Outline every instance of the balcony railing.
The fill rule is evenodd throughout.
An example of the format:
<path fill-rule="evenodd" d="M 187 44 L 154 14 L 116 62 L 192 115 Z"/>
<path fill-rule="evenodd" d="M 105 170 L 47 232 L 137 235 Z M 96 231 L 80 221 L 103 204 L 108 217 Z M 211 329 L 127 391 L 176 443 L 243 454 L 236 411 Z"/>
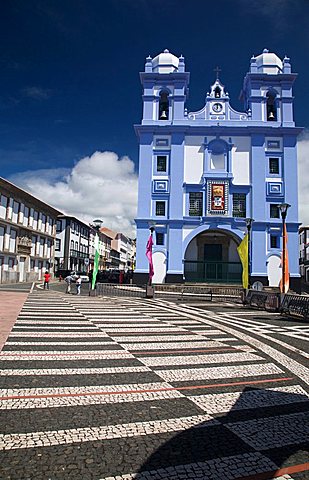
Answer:
<path fill-rule="evenodd" d="M 71 249 L 70 252 L 70 257 L 81 258 L 87 258 L 89 257 L 89 253 L 81 252 L 77 250 L 73 249 Z"/>
<path fill-rule="evenodd" d="M 184 274 L 186 282 L 196 282 L 219 283 L 241 283 L 242 279 L 242 266 L 240 262 L 221 262 L 209 261 L 205 262 L 201 261 L 190 261 L 184 260 Z"/>

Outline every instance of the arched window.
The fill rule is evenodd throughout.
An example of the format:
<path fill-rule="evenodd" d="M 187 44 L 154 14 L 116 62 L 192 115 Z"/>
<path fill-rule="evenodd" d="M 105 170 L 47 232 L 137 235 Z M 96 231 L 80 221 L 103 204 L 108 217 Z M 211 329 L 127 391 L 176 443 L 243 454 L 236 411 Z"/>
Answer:
<path fill-rule="evenodd" d="M 225 142 L 224 142 L 220 140 L 214 140 L 209 144 L 208 148 L 210 164 L 209 162 L 209 169 L 212 170 L 225 170 L 226 168 L 226 164 L 227 150 Z"/>
<path fill-rule="evenodd" d="M 214 91 L 215 95 L 215 98 L 221 98 L 221 90 L 219 86 L 217 86 Z"/>
<path fill-rule="evenodd" d="M 266 93 L 267 102 L 267 121 L 277 121 L 277 107 L 276 92 L 272 90 L 271 90 Z"/>
<path fill-rule="evenodd" d="M 169 104 L 168 93 L 164 91 L 163 90 L 160 94 L 159 105 L 159 120 L 168 120 L 169 118 Z"/>

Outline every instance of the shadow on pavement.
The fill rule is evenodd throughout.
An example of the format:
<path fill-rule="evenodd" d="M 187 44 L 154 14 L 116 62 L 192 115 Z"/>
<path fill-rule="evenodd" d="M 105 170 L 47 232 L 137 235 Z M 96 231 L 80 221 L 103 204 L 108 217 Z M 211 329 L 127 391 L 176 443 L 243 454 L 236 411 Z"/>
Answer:
<path fill-rule="evenodd" d="M 304 390 L 300 387 L 296 387 L 300 393 L 292 393 L 272 390 L 245 388 L 235 402 L 236 393 L 208 395 L 199 395 L 194 397 L 196 403 L 203 406 L 203 414 L 209 413 L 215 420 L 200 424 L 178 434 L 164 444 L 155 449 L 139 470 L 134 479 L 139 480 L 206 479 L 229 479 L 244 478 L 260 480 L 275 478 L 285 473 L 291 473 L 293 479 L 309 479 L 309 467 L 308 458 L 309 420 L 308 416 L 309 402 Z M 225 403 L 222 395 L 231 396 L 232 406 Z M 280 470 L 288 467 L 287 471 L 281 472 Z M 221 411 L 229 410 L 226 414 Z"/>

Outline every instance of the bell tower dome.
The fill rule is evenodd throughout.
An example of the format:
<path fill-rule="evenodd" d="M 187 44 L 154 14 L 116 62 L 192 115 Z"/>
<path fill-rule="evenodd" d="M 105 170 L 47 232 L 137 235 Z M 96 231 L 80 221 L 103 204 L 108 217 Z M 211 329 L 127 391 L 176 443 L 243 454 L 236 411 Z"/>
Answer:
<path fill-rule="evenodd" d="M 280 125 L 285 126 L 294 126 L 293 109 L 293 96 L 292 87 L 297 75 L 291 72 L 290 58 L 286 57 L 282 60 L 274 53 L 269 52 L 266 48 L 259 56 L 252 56 L 250 63 L 250 70 L 245 77 L 241 97 L 244 102 L 245 109 L 251 112 L 252 121 L 266 122 L 270 125 L 276 126 Z"/>
<path fill-rule="evenodd" d="M 161 125 L 173 123 L 175 121 L 184 119 L 185 111 L 185 103 L 188 95 L 189 73 L 185 72 L 185 62 L 183 56 L 178 57 L 171 53 L 166 48 L 164 51 L 153 58 L 149 56 L 146 59 L 145 68 L 144 72 L 140 73 L 140 77 L 143 88 L 143 115 L 142 124 L 157 124 Z"/>

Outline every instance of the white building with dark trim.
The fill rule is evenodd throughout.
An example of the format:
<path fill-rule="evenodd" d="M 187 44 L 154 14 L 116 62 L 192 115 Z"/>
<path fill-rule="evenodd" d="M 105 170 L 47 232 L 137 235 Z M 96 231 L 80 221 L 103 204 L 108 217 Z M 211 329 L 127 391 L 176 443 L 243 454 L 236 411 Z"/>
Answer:
<path fill-rule="evenodd" d="M 56 219 L 61 212 L 6 180 L 0 177 L 0 283 L 11 283 L 41 280 L 46 269 L 53 273 L 54 261 L 54 251 L 56 232 Z"/>
<path fill-rule="evenodd" d="M 59 215 L 57 221 L 56 235 L 55 256 L 56 272 L 61 270 L 87 272 L 89 264 L 90 226 L 75 217 L 67 215 Z"/>

